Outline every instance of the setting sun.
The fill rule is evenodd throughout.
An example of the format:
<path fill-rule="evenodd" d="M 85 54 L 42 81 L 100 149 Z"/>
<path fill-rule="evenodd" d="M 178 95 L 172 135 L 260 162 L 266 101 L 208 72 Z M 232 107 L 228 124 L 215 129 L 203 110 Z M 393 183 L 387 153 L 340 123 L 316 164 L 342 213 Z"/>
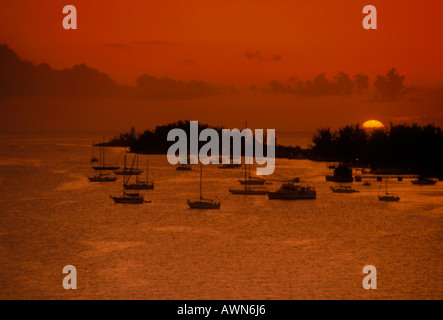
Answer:
<path fill-rule="evenodd" d="M 368 129 L 379 129 L 384 128 L 384 127 L 383 123 L 377 120 L 369 120 L 363 123 L 363 128 Z"/>

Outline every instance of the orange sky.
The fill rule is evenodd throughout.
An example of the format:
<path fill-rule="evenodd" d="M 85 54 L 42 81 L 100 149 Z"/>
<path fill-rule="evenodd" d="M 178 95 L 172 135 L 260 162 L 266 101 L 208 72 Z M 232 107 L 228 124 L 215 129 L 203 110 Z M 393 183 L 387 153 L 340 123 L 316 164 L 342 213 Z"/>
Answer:
<path fill-rule="evenodd" d="M 436 88 L 443 86 L 443 42 L 441 38 L 443 27 L 440 16 L 443 11 L 443 1 L 376 1 L 361 0 L 264 1 L 260 0 L 240 1 L 200 1 L 153 1 L 139 0 L 127 1 L 77 0 L 73 2 L 59 1 L 31 1 L 17 0 L 0 3 L 0 43 L 5 43 L 23 59 L 38 64 L 45 62 L 55 69 L 66 68 L 81 63 L 105 73 L 121 84 L 135 85 L 137 77 L 145 73 L 157 77 L 165 76 L 179 80 L 200 80 L 219 86 L 233 86 L 240 92 L 236 96 L 180 102 L 157 102 L 165 109 L 164 116 L 154 115 L 160 121 L 175 120 L 177 113 L 184 117 L 195 117 L 223 123 L 231 119 L 224 114 L 215 114 L 207 110 L 212 105 L 248 115 L 250 110 L 275 107 L 278 114 L 286 111 L 286 116 L 250 116 L 264 127 L 278 126 L 285 130 L 292 130 L 291 122 L 306 130 L 321 125 L 341 125 L 344 121 L 363 122 L 368 117 L 376 117 L 384 121 L 400 118 L 426 117 L 440 114 L 442 98 L 427 100 L 420 106 L 406 102 L 401 110 L 397 103 L 375 107 L 366 101 L 343 100 L 330 98 L 304 99 L 290 95 L 277 96 L 249 92 L 250 85 L 265 87 L 271 80 L 285 81 L 296 76 L 302 79 L 311 79 L 324 72 L 329 78 L 342 71 L 350 75 L 362 72 L 370 76 L 372 84 L 377 74 L 384 74 L 394 66 L 405 78 L 408 86 Z M 68 4 L 76 5 L 78 12 L 78 30 L 65 31 L 62 27 L 62 7 Z M 367 31 L 362 28 L 362 8 L 368 4 L 376 5 L 378 12 L 378 30 Z M 143 116 L 152 115 L 153 102 L 127 102 L 111 101 L 116 110 L 123 104 Z M 114 125 L 105 124 L 106 128 L 119 129 L 135 123 L 143 127 L 150 127 L 155 124 L 150 120 L 144 125 L 140 120 L 128 117 Z M 76 128 L 94 126 L 90 121 L 79 119 L 76 124 L 68 122 L 61 127 Z M 361 110 L 353 118 L 345 108 L 352 108 L 356 102 Z M 30 128 L 30 123 L 16 119 L 16 128 Z M 45 127 L 55 130 L 62 119 L 55 119 Z M 245 54 L 259 51 L 255 58 L 248 59 Z M 17 109 L 7 115 L 21 116 Z M 72 106 L 76 102 L 64 101 L 65 106 Z M 189 112 L 176 112 L 184 106 Z M 96 105 L 88 100 L 82 105 Z M 33 102 L 20 101 L 24 106 Z M 287 121 L 288 115 L 297 120 Z M 18 102 L 7 101 L 13 106 Z M 338 114 L 331 112 L 335 108 Z"/>

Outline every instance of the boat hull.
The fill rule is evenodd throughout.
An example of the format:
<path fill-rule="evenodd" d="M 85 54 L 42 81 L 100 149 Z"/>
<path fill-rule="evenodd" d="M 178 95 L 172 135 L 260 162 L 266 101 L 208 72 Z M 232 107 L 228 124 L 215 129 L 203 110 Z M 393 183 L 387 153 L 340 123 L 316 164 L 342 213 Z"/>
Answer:
<path fill-rule="evenodd" d="M 353 193 L 357 193 L 361 191 L 359 191 L 354 189 L 346 188 L 346 189 L 338 187 L 338 188 L 331 187 L 331 190 L 335 193 L 348 194 Z"/>
<path fill-rule="evenodd" d="M 133 204 L 143 204 L 144 202 L 144 198 L 142 197 L 111 197 L 114 201 L 116 203 Z"/>
<path fill-rule="evenodd" d="M 395 202 L 393 201 L 398 201 L 401 199 L 397 196 L 378 196 L 379 200 L 382 201 L 388 201 Z"/>
<path fill-rule="evenodd" d="M 417 185 L 435 185 L 437 181 L 433 180 L 429 180 L 423 181 L 417 180 L 419 181 L 412 181 L 411 180 L 412 184 Z"/>
<path fill-rule="evenodd" d="M 128 190 L 150 190 L 154 189 L 154 185 L 153 183 L 149 183 L 147 184 L 133 184 L 125 185 L 125 189 Z"/>
<path fill-rule="evenodd" d="M 234 169 L 241 168 L 242 165 L 240 164 L 224 164 L 217 167 L 220 169 Z"/>
<path fill-rule="evenodd" d="M 114 173 L 117 175 L 128 175 L 126 176 L 133 175 L 139 175 L 144 171 L 140 170 L 129 170 L 123 171 L 124 170 L 120 171 L 115 171 Z"/>
<path fill-rule="evenodd" d="M 190 167 L 183 167 L 179 166 L 181 167 L 176 167 L 176 170 L 179 171 L 192 171 L 192 168 Z"/>
<path fill-rule="evenodd" d="M 188 200 L 188 206 L 192 209 L 220 209 L 220 202 L 215 202 L 197 201 L 192 201 Z"/>
<path fill-rule="evenodd" d="M 93 166 L 92 168 L 95 170 L 100 170 L 104 171 L 109 170 L 117 170 L 121 167 L 115 166 Z"/>

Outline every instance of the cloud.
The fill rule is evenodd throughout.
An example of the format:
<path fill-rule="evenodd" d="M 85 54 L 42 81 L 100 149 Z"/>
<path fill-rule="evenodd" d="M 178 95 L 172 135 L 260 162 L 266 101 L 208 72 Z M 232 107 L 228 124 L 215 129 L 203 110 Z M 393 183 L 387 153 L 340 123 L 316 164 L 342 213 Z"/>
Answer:
<path fill-rule="evenodd" d="M 375 102 L 396 101 L 404 98 L 406 93 L 413 90 L 403 85 L 405 77 L 399 75 L 394 67 L 384 76 L 378 74 L 373 84 L 372 92 L 370 92 L 370 84 L 369 77 L 362 73 L 353 76 L 352 78 L 344 72 L 340 72 L 332 78 L 332 80 L 327 79 L 324 73 L 319 75 L 311 80 L 301 80 L 296 77 L 290 78 L 287 82 L 283 82 L 276 80 L 271 80 L 267 87 L 261 89 L 262 92 L 273 94 L 292 94 L 307 97 L 344 96 L 361 95 L 367 93 L 371 102 Z"/>
<path fill-rule="evenodd" d="M 135 97 L 147 99 L 169 99 L 173 100 L 180 99 L 193 99 L 222 94 L 221 88 L 219 88 L 202 81 L 193 80 L 189 81 L 175 80 L 167 77 L 159 78 L 144 74 L 137 79 L 137 87 L 135 93 Z"/>
<path fill-rule="evenodd" d="M 385 76 L 377 75 L 374 85 L 375 91 L 376 91 L 374 99 L 376 101 L 383 101 L 381 102 L 390 101 L 397 101 L 404 96 L 407 91 L 407 89 L 404 85 L 405 76 L 400 76 L 395 68 L 393 68 L 387 72 Z"/>
<path fill-rule="evenodd" d="M 73 67 L 60 70 L 53 69 L 47 64 L 35 65 L 30 62 L 21 60 L 19 56 L 6 45 L 0 45 L 0 97 L 9 97 L 18 96 L 22 97 L 43 96 L 85 98 L 98 98 L 118 96 L 133 97 L 144 99 L 163 99 L 167 100 L 192 99 L 223 94 L 236 94 L 234 86 L 218 87 L 202 81 L 195 80 L 189 81 L 175 80 L 167 77 L 159 78 L 149 75 L 142 75 L 137 80 L 137 87 L 119 85 L 107 75 L 89 67 L 84 64 L 77 65 Z"/>
<path fill-rule="evenodd" d="M 74 97 L 106 97 L 118 94 L 120 87 L 109 76 L 94 69 L 90 68 L 84 64 L 76 65 L 73 67 L 60 70 L 52 69 L 48 64 L 34 65 L 30 62 L 21 60 L 15 52 L 9 49 L 7 45 L 0 45 L 0 96 L 51 96 Z"/>
<path fill-rule="evenodd" d="M 406 122 L 413 123 L 411 122 L 422 123 L 431 123 L 440 122 L 443 118 L 443 112 L 436 112 L 438 113 L 433 113 L 419 114 L 404 116 L 393 116 L 389 119 L 395 122 Z"/>
<path fill-rule="evenodd" d="M 262 55 L 260 51 L 249 51 L 245 53 L 246 58 L 250 60 L 256 60 L 260 62 L 264 59 L 263 58 Z"/>
<path fill-rule="evenodd" d="M 246 59 L 253 61 L 261 62 L 264 61 L 279 61 L 283 58 L 282 57 L 281 55 L 276 55 L 269 57 L 264 57 L 262 53 L 259 51 L 247 51 L 245 54 Z"/>
<path fill-rule="evenodd" d="M 332 81 L 327 79 L 324 73 L 319 75 L 312 80 L 303 81 L 295 77 L 290 79 L 286 83 L 275 80 L 270 81 L 269 86 L 261 90 L 266 93 L 292 94 L 307 97 L 317 97 L 339 95 L 349 96 L 354 93 L 355 83 L 347 74 L 341 72 L 333 77 Z"/>

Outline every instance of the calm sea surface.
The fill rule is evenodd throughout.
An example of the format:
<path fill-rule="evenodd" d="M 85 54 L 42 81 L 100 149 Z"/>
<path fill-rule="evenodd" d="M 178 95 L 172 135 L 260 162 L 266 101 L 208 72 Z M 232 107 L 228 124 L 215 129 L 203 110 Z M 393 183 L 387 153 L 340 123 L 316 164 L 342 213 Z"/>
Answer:
<path fill-rule="evenodd" d="M 317 200 L 295 201 L 269 201 L 266 196 L 237 196 L 229 194 L 228 189 L 239 185 L 242 170 L 221 170 L 214 166 L 204 167 L 203 196 L 221 199 L 221 210 L 200 211 L 187 209 L 186 200 L 198 197 L 199 171 L 179 172 L 167 163 L 166 156 L 150 156 L 150 177 L 155 183 L 155 190 L 143 192 L 151 204 L 135 205 L 117 205 L 108 196 L 122 194 L 121 177 L 114 183 L 90 183 L 86 176 L 94 174 L 90 161 L 92 134 L 3 134 L 0 138 L 0 299 L 29 298 L 54 299 L 318 299 L 443 299 L 443 181 L 434 186 L 413 186 L 409 180 L 391 182 L 388 187 L 402 198 L 399 203 L 386 203 L 377 200 L 380 184 L 375 181 L 368 187 L 353 183 L 362 192 L 354 194 L 333 194 L 329 188 L 333 183 L 325 181 L 324 175 L 329 172 L 325 164 L 302 160 L 278 160 L 273 180 L 300 176 L 301 182 L 317 187 Z M 363 267 L 370 264 L 376 266 L 378 275 L 378 290 L 362 289 Z M 64 265 L 75 265 L 78 273 L 78 290 L 63 290 Z M 122 160 L 121 149 L 108 147 L 107 157 L 111 163 Z M 275 180 L 268 188 L 277 189 L 281 184 Z"/>

